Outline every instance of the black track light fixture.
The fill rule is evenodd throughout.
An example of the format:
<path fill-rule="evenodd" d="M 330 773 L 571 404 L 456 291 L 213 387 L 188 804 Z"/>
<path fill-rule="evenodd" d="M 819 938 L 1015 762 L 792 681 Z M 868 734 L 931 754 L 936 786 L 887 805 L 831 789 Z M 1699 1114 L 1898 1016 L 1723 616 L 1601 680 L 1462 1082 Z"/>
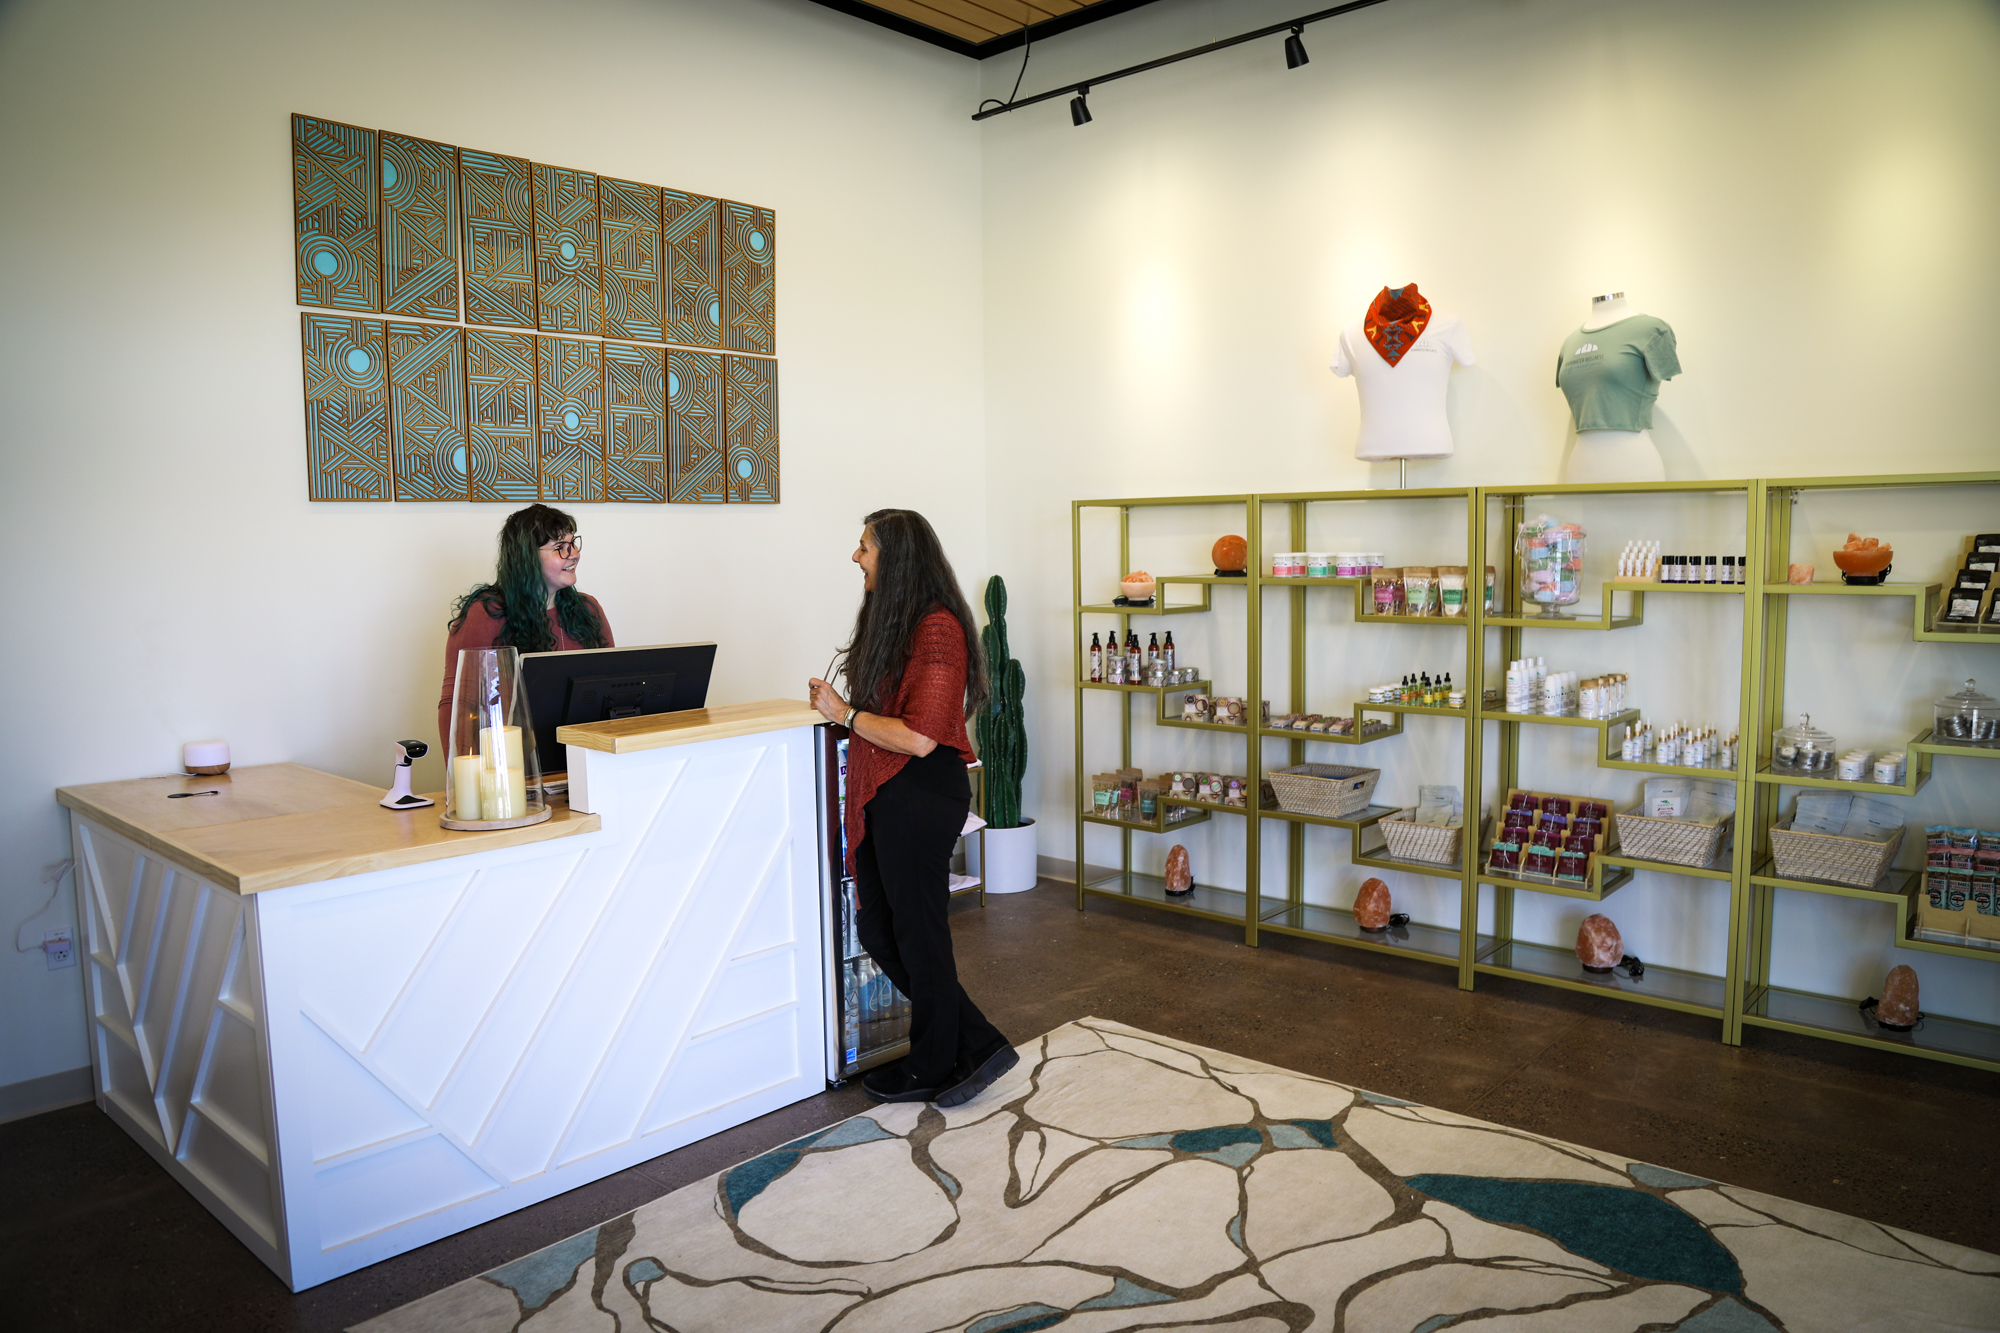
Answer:
<path fill-rule="evenodd" d="M 1085 100 L 1089 90 L 1087 86 L 1080 88 L 1070 104 L 1073 127 L 1079 127 L 1090 122 L 1093 118 Z"/>
<path fill-rule="evenodd" d="M 1293 27 L 1290 35 L 1286 37 L 1284 44 L 1285 59 L 1288 70 L 1298 68 L 1310 62 L 1302 40 L 1303 25 Z"/>

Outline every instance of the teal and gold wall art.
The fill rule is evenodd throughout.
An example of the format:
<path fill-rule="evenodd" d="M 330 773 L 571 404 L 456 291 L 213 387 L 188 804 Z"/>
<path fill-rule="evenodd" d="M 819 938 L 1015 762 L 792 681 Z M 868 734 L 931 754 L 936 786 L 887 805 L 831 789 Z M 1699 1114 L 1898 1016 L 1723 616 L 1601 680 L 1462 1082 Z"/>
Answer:
<path fill-rule="evenodd" d="M 450 146 L 388 133 L 380 135 L 382 295 L 385 313 L 453 321 L 459 319 L 458 220 L 457 151 Z"/>
<path fill-rule="evenodd" d="M 380 312 L 380 247 L 377 181 L 378 135 L 372 130 L 296 115 L 292 116 L 298 304 L 329 309 Z"/>
<path fill-rule="evenodd" d="M 722 435 L 722 406 L 723 394 L 722 359 L 718 354 L 684 349 L 667 350 L 668 500 L 677 503 L 723 503 L 729 499 Z"/>
<path fill-rule="evenodd" d="M 388 501 L 391 497 L 386 377 L 382 321 L 309 313 L 302 315 L 302 332 L 309 497 L 316 501 Z"/>
<path fill-rule="evenodd" d="M 604 337 L 663 342 L 660 195 L 659 188 L 600 176 L 598 184 L 603 324 Z"/>
<path fill-rule="evenodd" d="M 770 210 L 732 202 L 724 204 L 722 238 L 724 348 L 770 355 L 775 351 L 775 218 Z"/>
<path fill-rule="evenodd" d="M 667 268 L 666 340 L 707 349 L 722 347 L 721 201 L 672 189 L 662 189 L 663 244 Z"/>
<path fill-rule="evenodd" d="M 776 215 L 768 208 L 298 114 L 292 116 L 297 294 L 302 313 L 311 500 L 690 503 L 777 503 L 779 496 L 775 317 Z"/>
<path fill-rule="evenodd" d="M 661 503 L 667 499 L 666 478 L 665 348 L 606 341 L 604 345 L 605 500 Z"/>
<path fill-rule="evenodd" d="M 525 334 L 467 329 L 464 334 L 471 500 L 524 504 L 541 499 L 539 453 L 536 435 L 536 339 Z"/>
<path fill-rule="evenodd" d="M 387 324 L 390 444 L 394 475 L 393 496 L 398 501 L 469 500 L 463 331 L 456 326 L 393 322 Z"/>
<path fill-rule="evenodd" d="M 526 328 L 536 327 L 531 163 L 522 159 L 463 149 L 459 152 L 463 200 L 466 303 L 466 323 Z"/>
<path fill-rule="evenodd" d="M 544 332 L 601 335 L 600 242 L 596 175 L 537 164 L 533 167 L 538 326 Z"/>
<path fill-rule="evenodd" d="M 732 502 L 777 503 L 779 499 L 779 446 L 777 424 L 777 361 L 749 356 L 724 356 L 724 385 L 726 464 L 726 480 Z"/>
<path fill-rule="evenodd" d="M 604 500 L 604 375 L 603 346 L 600 342 L 558 337 L 537 338 L 537 413 L 541 500 L 553 502 L 600 502 Z"/>

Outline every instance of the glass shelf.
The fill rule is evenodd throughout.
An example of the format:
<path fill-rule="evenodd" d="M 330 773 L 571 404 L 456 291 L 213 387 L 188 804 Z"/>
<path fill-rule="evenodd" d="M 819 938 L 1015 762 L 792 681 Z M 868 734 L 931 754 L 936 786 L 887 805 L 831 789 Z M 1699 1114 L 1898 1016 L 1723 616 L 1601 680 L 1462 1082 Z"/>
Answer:
<path fill-rule="evenodd" d="M 1763 886 L 1896 903 L 1905 900 L 1913 882 L 1921 880 L 1923 869 L 1889 869 L 1871 886 L 1862 887 L 1825 880 L 1781 877 L 1776 872 L 1774 862 L 1766 858 L 1754 868 L 1750 877 L 1750 883 Z"/>
<path fill-rule="evenodd" d="M 1631 869 L 1619 864 L 1611 874 L 1597 867 L 1593 871 L 1594 882 L 1541 879 L 1481 871 L 1476 879 L 1478 883 L 1513 889 L 1523 889 L 1539 893 L 1599 901 L 1629 884 L 1635 877 Z M 1612 864 L 1600 857 L 1596 866 Z"/>
<path fill-rule="evenodd" d="M 1600 858 L 1603 864 L 1661 873 L 1728 881 L 1733 878 L 1734 848 L 1726 844 L 1708 864 L 1699 867 L 1629 856 L 1619 853 L 1605 853 Z"/>
<path fill-rule="evenodd" d="M 1175 822 L 1132 820 L 1120 819 L 1099 815 L 1090 810 L 1081 813 L 1085 822 L 1137 832 L 1153 834 L 1170 833 L 1205 822 L 1210 818 L 1206 808 L 1199 808 L 1197 813 L 1189 817 Z"/>
<path fill-rule="evenodd" d="M 1367 827 L 1405 807 L 1371 805 L 1353 815 L 1341 817 L 1326 817 L 1275 809 L 1265 809 L 1260 812 L 1262 817 L 1292 822 L 1311 824 L 1356 830 Z"/>
<path fill-rule="evenodd" d="M 1420 957 L 1456 966 L 1459 961 L 1459 934 L 1458 930 L 1414 923 L 1376 933 L 1360 930 L 1350 910 L 1301 903 L 1293 904 L 1264 896 L 1259 903 L 1260 929 L 1397 955 Z"/>
<path fill-rule="evenodd" d="M 1745 1024 L 1835 1039 L 1859 1045 L 1883 1047 L 1953 1063 L 2000 1070 L 2000 1026 L 1928 1014 L 1918 1029 L 1908 1033 L 1887 1032 L 1863 1019 L 1856 1000 L 1766 986 L 1753 992 L 1742 1017 Z"/>
<path fill-rule="evenodd" d="M 1463 878 L 1463 862 L 1444 864 L 1394 856 L 1385 849 L 1369 852 L 1355 851 L 1351 857 L 1352 864 L 1364 867 L 1413 873 L 1454 880 Z"/>
<path fill-rule="evenodd" d="M 1130 890 L 1125 889 L 1126 875 L 1115 873 L 1086 883 L 1084 892 L 1097 896 L 1143 902 L 1153 906 L 1239 925 L 1244 922 L 1247 908 L 1247 896 L 1241 892 L 1196 884 L 1187 895 L 1178 897 L 1167 894 L 1163 877 L 1136 873 L 1130 875 Z"/>
<path fill-rule="evenodd" d="M 1573 950 L 1515 940 L 1492 942 L 1484 947 L 1475 966 L 1477 971 L 1508 976 L 1588 992 L 1612 994 L 1627 1000 L 1720 1018 L 1724 1012 L 1727 984 L 1722 977 L 1645 964 L 1643 976 L 1635 980 L 1617 972 L 1598 974 L 1585 971 Z"/>

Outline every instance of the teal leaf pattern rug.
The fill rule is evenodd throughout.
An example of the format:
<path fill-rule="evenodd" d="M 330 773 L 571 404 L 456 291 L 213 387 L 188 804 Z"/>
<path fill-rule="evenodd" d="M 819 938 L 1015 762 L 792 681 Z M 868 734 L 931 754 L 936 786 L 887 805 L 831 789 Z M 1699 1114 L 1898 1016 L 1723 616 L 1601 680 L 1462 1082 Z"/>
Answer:
<path fill-rule="evenodd" d="M 643 1333 L 996 1333 L 1227 1330 L 1231 1333 L 1652 1333 L 1802 1333 L 2000 1328 L 2000 1256 L 1306 1076 L 1098 1019 L 1081 1019 L 1023 1046 L 1021 1064 L 979 1099 L 955 1109 L 890 1104 L 806 1136 L 569 1239 L 362 1324 L 354 1333 Z"/>

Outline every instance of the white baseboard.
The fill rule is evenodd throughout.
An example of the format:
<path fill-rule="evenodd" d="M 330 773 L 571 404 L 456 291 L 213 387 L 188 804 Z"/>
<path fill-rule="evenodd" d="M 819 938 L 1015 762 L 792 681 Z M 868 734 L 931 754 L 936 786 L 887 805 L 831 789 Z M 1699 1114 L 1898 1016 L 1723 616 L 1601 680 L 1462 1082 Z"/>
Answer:
<path fill-rule="evenodd" d="M 0 1086 L 0 1124 L 68 1106 L 93 1101 L 94 1095 L 91 1068 L 86 1066 Z"/>

